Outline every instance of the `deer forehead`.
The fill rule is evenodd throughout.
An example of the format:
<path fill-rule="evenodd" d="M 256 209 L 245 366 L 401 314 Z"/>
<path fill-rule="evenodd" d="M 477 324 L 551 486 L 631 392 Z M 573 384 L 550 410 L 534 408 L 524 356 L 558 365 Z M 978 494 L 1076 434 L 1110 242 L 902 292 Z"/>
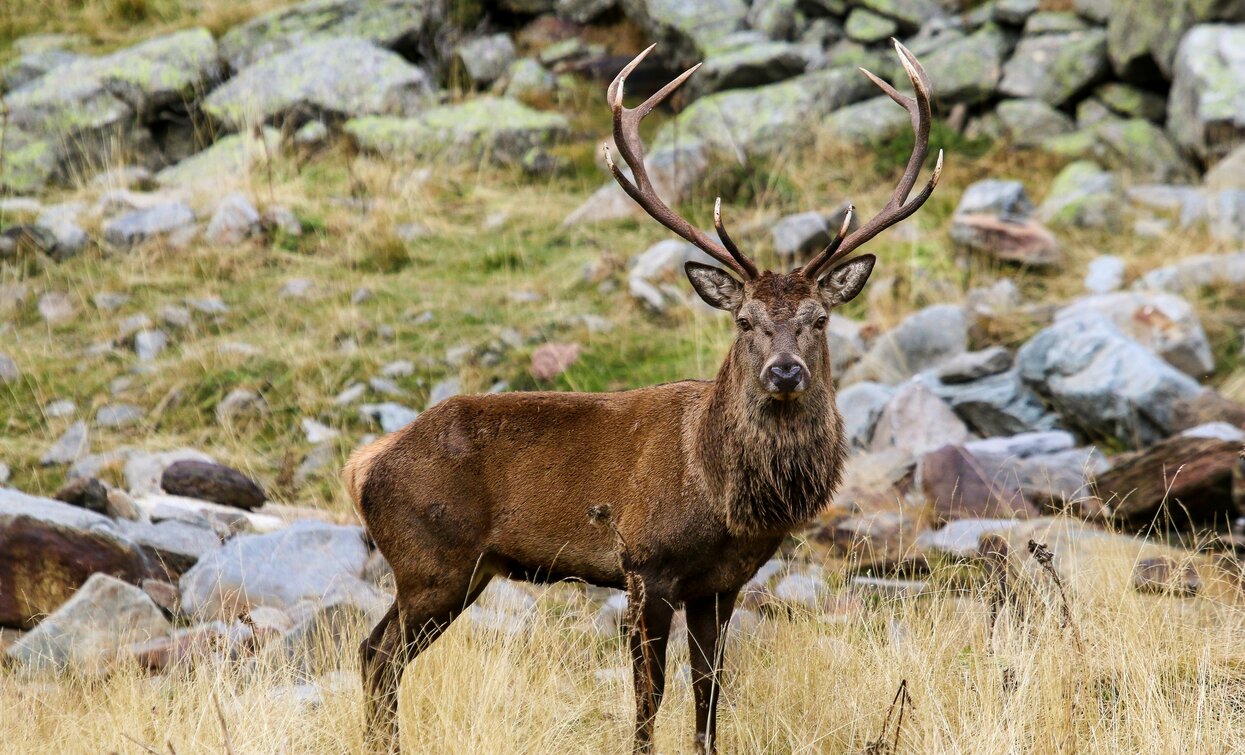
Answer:
<path fill-rule="evenodd" d="M 822 309 L 815 284 L 798 274 L 773 273 L 767 271 L 754 281 L 747 284 L 745 309 L 756 315 L 762 314 L 775 321 L 780 321 L 813 316 Z"/>

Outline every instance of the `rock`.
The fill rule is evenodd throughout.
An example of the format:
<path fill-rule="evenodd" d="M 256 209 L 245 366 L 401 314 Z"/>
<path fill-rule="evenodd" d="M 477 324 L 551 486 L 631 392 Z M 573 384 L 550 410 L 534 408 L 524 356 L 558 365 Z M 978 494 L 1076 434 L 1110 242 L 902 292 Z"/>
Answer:
<path fill-rule="evenodd" d="M 1201 581 L 1197 571 L 1192 563 L 1179 563 L 1167 555 L 1138 559 L 1133 571 L 1132 587 L 1141 593 L 1164 595 L 1175 595 L 1189 597 L 1196 595 L 1201 588 Z"/>
<path fill-rule="evenodd" d="M 864 329 L 863 324 L 831 312 L 827 323 L 826 337 L 830 355 L 832 376 L 836 380 L 861 357 L 864 351 L 864 341 L 861 334 Z"/>
<path fill-rule="evenodd" d="M 160 330 L 154 329 L 144 329 L 134 334 L 134 350 L 140 362 L 147 362 L 154 361 L 167 346 L 169 341 L 167 334 Z"/>
<path fill-rule="evenodd" d="M 259 213 L 246 197 L 239 193 L 234 192 L 225 196 L 217 206 L 206 229 L 204 237 L 208 243 L 219 245 L 238 244 L 261 230 L 261 219 Z"/>
<path fill-rule="evenodd" d="M 1207 389 L 1199 393 L 1176 401 L 1173 410 L 1175 427 L 1180 430 L 1190 429 L 1209 422 L 1225 421 L 1239 427 L 1245 427 L 1245 405 L 1233 401 L 1213 390 Z"/>
<path fill-rule="evenodd" d="M 36 306 L 40 315 L 48 324 L 52 325 L 64 322 L 72 318 L 75 313 L 75 306 L 68 295 L 59 291 L 48 291 L 40 296 Z"/>
<path fill-rule="evenodd" d="M 367 421 L 372 421 L 379 424 L 383 432 L 388 433 L 396 431 L 413 421 L 419 416 L 419 412 L 394 402 L 386 402 L 378 404 L 365 404 L 360 407 L 360 415 Z"/>
<path fill-rule="evenodd" d="M 1059 430 L 1028 432 L 1002 437 L 994 437 L 970 441 L 965 444 L 966 450 L 978 457 L 1028 458 L 1028 457 L 1053 454 L 1073 449 L 1076 440 L 1068 431 Z"/>
<path fill-rule="evenodd" d="M 501 78 L 517 57 L 516 49 L 508 34 L 501 33 L 467 39 L 456 46 L 453 56 L 454 63 L 465 75 L 467 83 L 478 88 L 483 88 Z"/>
<path fill-rule="evenodd" d="M 70 464 L 86 454 L 89 449 L 89 435 L 87 426 L 84 421 L 79 420 L 71 425 L 66 430 L 41 457 L 40 464 L 44 466 L 52 466 Z"/>
<path fill-rule="evenodd" d="M 1042 11 L 1029 15 L 1024 24 L 1024 35 L 1029 36 L 1084 31 L 1089 29 L 1089 24 L 1075 13 L 1063 11 Z"/>
<path fill-rule="evenodd" d="M 5 353 L 0 352 L 0 383 L 6 383 L 15 382 L 20 379 L 22 373 L 14 360 Z"/>
<path fill-rule="evenodd" d="M 1197 188 L 1189 186 L 1175 186 L 1160 184 L 1143 184 L 1127 187 L 1125 194 L 1132 203 L 1153 209 L 1164 211 L 1178 211 L 1180 227 L 1185 228 L 1200 224 L 1207 220 L 1209 215 L 1207 195 Z"/>
<path fill-rule="evenodd" d="M 1011 518 L 1003 519 L 961 518 L 947 523 L 939 529 L 923 531 L 917 538 L 916 545 L 918 550 L 943 554 L 954 558 L 971 559 L 979 555 L 979 541 L 984 536 L 999 533 L 1005 533 L 1015 525 L 1017 520 Z"/>
<path fill-rule="evenodd" d="M 879 452 L 894 448 L 917 457 L 944 445 L 963 443 L 968 437 L 967 428 L 949 407 L 924 385 L 916 381 L 911 381 L 901 386 L 880 414 L 870 442 L 870 449 Z"/>
<path fill-rule="evenodd" d="M 1010 45 L 996 27 L 985 27 L 970 35 L 937 48 L 921 59 L 935 91 L 942 102 L 976 104 L 991 99 L 1003 74 L 1004 57 L 1010 52 Z"/>
<path fill-rule="evenodd" d="M 143 521 L 123 520 L 117 522 L 118 529 L 128 539 L 142 548 L 151 563 L 159 565 L 168 579 L 175 580 L 191 568 L 206 553 L 219 547 L 221 542 L 216 533 L 210 528 L 175 519 L 171 519 L 154 523 Z"/>
<path fill-rule="evenodd" d="M 1208 254 L 1186 257 L 1173 264 L 1150 271 L 1133 284 L 1133 289 L 1149 289 L 1173 292 L 1190 291 L 1201 287 L 1216 286 L 1234 287 L 1245 285 L 1245 251 L 1225 254 Z"/>
<path fill-rule="evenodd" d="M 993 18 L 1000 23 L 1015 26 L 1022 26 L 1030 16 L 1039 10 L 1039 0 L 997 0 L 993 8 Z"/>
<path fill-rule="evenodd" d="M 1178 66 L 1178 47 L 1188 36 L 1186 30 L 1198 23 L 1219 20 L 1245 20 L 1245 9 L 1231 0 L 1191 1 L 1141 0 L 1137 2 L 1114 2 L 1108 23 L 1108 36 L 1111 60 L 1116 72 L 1124 78 L 1138 80 L 1171 79 L 1173 72 L 1173 60 Z"/>
<path fill-rule="evenodd" d="M 414 158 L 429 157 L 454 161 L 476 160 L 488 157 L 502 163 L 519 161 L 530 149 L 548 146 L 565 138 L 569 132 L 568 121 L 559 114 L 536 111 L 508 98 L 483 97 L 461 103 L 432 108 L 413 118 L 375 116 L 351 119 L 343 128 L 360 149 L 390 157 L 407 156 Z"/>
<path fill-rule="evenodd" d="M 168 201 L 143 209 L 130 212 L 108 221 L 103 226 L 104 239 L 110 244 L 117 247 L 130 247 L 160 237 L 165 236 L 193 225 L 195 217 L 190 207 L 179 201 Z"/>
<path fill-rule="evenodd" d="M 1074 124 L 1068 116 L 1043 101 L 1035 99 L 1008 99 L 1000 103 L 996 109 L 1002 132 L 1018 147 L 1040 147 L 1052 139 L 1069 134 L 1074 130 Z"/>
<path fill-rule="evenodd" d="M 1245 121 L 1240 103 L 1245 95 L 1245 61 L 1236 53 L 1245 43 L 1245 26 L 1203 25 L 1192 28 L 1184 37 L 1176 54 L 1173 79 L 1168 101 L 1167 130 L 1179 145 L 1205 162 L 1213 162 L 1222 158 L 1245 139 Z"/>
<path fill-rule="evenodd" d="M 1114 459 L 1111 468 L 1096 477 L 1095 484 L 1099 497 L 1110 506 L 1114 517 L 1133 525 L 1148 526 L 1156 523 L 1184 528 L 1192 522 L 1202 526 L 1216 520 L 1232 519 L 1244 514 L 1241 501 L 1232 501 L 1232 472 L 1242 448 L 1239 441 L 1178 435 L 1164 440 L 1145 450 L 1119 456 Z"/>
<path fill-rule="evenodd" d="M 0 583 L 6 586 L 0 594 L 0 626 L 28 628 L 41 616 L 52 611 L 65 602 L 90 575 L 100 572 L 133 582 L 148 576 L 150 566 L 141 550 L 122 535 L 107 517 L 57 501 L 28 495 L 6 488 L 0 488 L 0 550 L 6 557 L 0 560 Z"/>
<path fill-rule="evenodd" d="M 1066 420 L 1094 436 L 1112 436 L 1132 447 L 1150 445 L 1174 431 L 1174 402 L 1202 391 L 1197 382 L 1170 366 L 1139 343 L 1128 337 L 1104 315 L 1087 314 L 1080 317 L 1063 319 L 1038 333 L 1018 351 L 1016 362 L 1024 381 L 1054 404 Z"/>
<path fill-rule="evenodd" d="M 848 38 L 866 44 L 876 43 L 894 36 L 898 31 L 898 24 L 891 19 L 877 14 L 862 7 L 855 7 L 848 16 L 844 28 Z"/>
<path fill-rule="evenodd" d="M 942 522 L 963 518 L 1028 518 L 1037 515 L 1037 510 L 1019 490 L 995 478 L 977 458 L 961 446 L 948 444 L 919 457 L 916 476 L 917 485 L 927 500 L 933 505 L 936 517 Z"/>
<path fill-rule="evenodd" d="M 826 118 L 825 129 L 837 140 L 850 144 L 864 145 L 875 144 L 897 136 L 911 128 L 909 115 L 886 96 L 880 96 L 840 108 Z"/>
<path fill-rule="evenodd" d="M 101 406 L 97 411 L 95 417 L 95 423 L 97 427 L 110 428 L 126 427 L 139 423 L 145 414 L 141 408 L 131 404 L 117 403 Z"/>
<path fill-rule="evenodd" d="M 680 0 L 621 0 L 621 5 L 627 16 L 643 29 L 648 40 L 657 44 L 664 58 L 684 67 L 702 59 L 727 36 L 743 27 L 748 13 L 748 5 L 742 0 L 707 0 L 691 3 Z"/>
<path fill-rule="evenodd" d="M 337 586 L 361 579 L 367 556 L 367 548 L 360 529 L 312 522 L 297 522 L 282 530 L 264 535 L 239 535 L 219 548 L 204 555 L 193 568 L 181 577 L 180 584 L 184 609 L 187 614 L 212 619 L 230 619 L 255 606 L 270 606 L 287 610 L 303 601 L 320 602 Z"/>
<path fill-rule="evenodd" d="M 1116 228 L 1121 224 L 1122 202 L 1119 196 L 1115 177 L 1091 162 L 1079 161 L 1066 166 L 1055 179 L 1038 212 L 1039 218 L 1051 226 L 1096 227 Z"/>
<path fill-rule="evenodd" d="M 381 49 L 363 40 L 343 38 L 310 42 L 250 65 L 209 95 L 204 102 L 203 111 L 230 130 L 242 130 L 251 124 L 264 123 L 283 124 L 294 128 L 311 119 L 343 119 L 373 115 L 414 115 L 427 101 L 430 85 L 427 75 L 395 53 Z"/>
<path fill-rule="evenodd" d="M 910 377 L 966 350 L 968 322 L 964 308 L 954 305 L 935 305 L 923 309 L 909 316 L 892 330 L 878 337 L 869 350 L 844 376 L 844 383 L 848 384 L 862 380 L 872 380 L 893 385 Z"/>
<path fill-rule="evenodd" d="M 1126 118 L 1140 118 L 1155 123 L 1161 123 L 1166 117 L 1166 101 L 1163 96 L 1122 82 L 1109 82 L 1102 85 L 1095 90 L 1094 96 L 1114 112 Z"/>
<path fill-rule="evenodd" d="M 558 18 L 565 19 L 574 23 L 583 24 L 589 23 L 613 8 L 618 0 L 555 0 L 555 12 Z"/>
<path fill-rule="evenodd" d="M 521 100 L 539 100 L 552 94 L 556 86 L 556 80 L 553 74 L 537 61 L 529 58 L 515 60 L 508 68 L 505 77 L 506 85 L 504 91 L 506 97 Z"/>
<path fill-rule="evenodd" d="M 581 346 L 577 343 L 547 343 L 539 346 L 532 352 L 530 371 L 533 377 L 542 381 L 550 381 L 562 374 L 579 359 Z"/>
<path fill-rule="evenodd" d="M 1055 236 L 1042 224 L 1033 220 L 1015 221 L 984 214 L 954 215 L 949 231 L 952 241 L 962 248 L 988 255 L 1000 261 L 1014 263 L 1039 269 L 1057 266 L 1063 262 L 1063 250 Z"/>
<path fill-rule="evenodd" d="M 462 391 L 461 380 L 455 376 L 439 382 L 434 385 L 429 394 L 428 407 L 429 408 L 453 396 L 459 395 Z"/>
<path fill-rule="evenodd" d="M 1209 204 L 1211 233 L 1215 239 L 1231 243 L 1245 241 L 1245 190 L 1235 189 L 1224 189 L 1213 195 Z"/>
<path fill-rule="evenodd" d="M 820 212 L 811 211 L 786 216 L 778 220 L 770 229 L 772 244 L 777 254 L 782 258 L 788 260 L 794 259 L 802 260 L 826 247 L 831 241 L 833 234 L 824 216 Z"/>
<path fill-rule="evenodd" d="M 187 460 L 215 464 L 215 460 L 211 456 L 189 448 L 182 448 L 170 451 L 153 453 L 135 451 L 126 455 L 123 473 L 127 488 L 132 495 L 141 496 L 161 492 L 160 482 L 166 469 L 178 461 Z"/>
<path fill-rule="evenodd" d="M 1046 140 L 1042 146 L 1048 151 L 1070 157 L 1091 158 L 1113 168 L 1122 169 L 1144 180 L 1166 182 L 1191 180 L 1196 174 L 1195 170 L 1166 132 L 1149 121 L 1137 118 L 1128 120 L 1108 116 L 1074 134 Z"/>
<path fill-rule="evenodd" d="M 302 486 L 324 469 L 330 466 L 337 458 L 336 451 L 332 445 L 327 443 L 315 446 L 301 461 L 294 474 L 294 483 L 298 486 Z"/>
<path fill-rule="evenodd" d="M 1182 431 L 1180 434 L 1185 437 L 1196 438 L 1214 439 L 1245 444 L 1245 430 L 1240 426 L 1223 421 L 1216 421 L 1201 424 Z"/>
<path fill-rule="evenodd" d="M 161 477 L 160 487 L 169 494 L 201 499 L 249 511 L 256 509 L 264 504 L 266 497 L 261 487 L 247 476 L 232 468 L 222 465 L 190 460 L 177 461 L 165 468 Z"/>
<path fill-rule="evenodd" d="M 162 186 L 179 187 L 215 195 L 222 181 L 248 175 L 253 167 L 264 163 L 280 153 L 280 132 L 275 129 L 264 127 L 259 135 L 248 129 L 245 133 L 225 135 L 206 149 L 161 170 L 155 176 L 156 183 Z"/>
<path fill-rule="evenodd" d="M 948 360 L 934 370 L 934 374 L 942 383 L 951 384 L 965 383 L 1001 373 L 1011 368 L 1013 361 L 1012 354 L 1005 347 L 995 346 L 979 351 L 965 352 Z"/>
<path fill-rule="evenodd" d="M 730 89 L 754 87 L 775 83 L 804 73 L 812 64 L 807 48 L 788 42 L 777 42 L 765 40 L 720 51 L 707 59 L 694 77 L 689 82 L 689 87 L 698 97 Z"/>
<path fill-rule="evenodd" d="M 217 421 L 225 426 L 247 418 L 255 418 L 265 416 L 268 412 L 268 405 L 261 395 L 253 391 L 246 389 L 237 388 L 232 390 L 217 405 L 215 411 Z"/>
<path fill-rule="evenodd" d="M 1058 417 L 1050 413 L 1035 392 L 1025 385 L 1016 369 L 1010 369 L 991 375 L 982 377 L 970 382 L 948 383 L 931 380 L 926 383 L 937 396 L 951 406 L 957 415 L 974 430 L 986 436 L 1005 435 L 1051 429 L 1058 424 Z"/>
<path fill-rule="evenodd" d="M 774 596 L 777 601 L 790 609 L 819 613 L 827 607 L 833 597 L 833 593 L 822 577 L 817 573 L 797 573 L 788 575 L 779 581 L 774 590 Z"/>
<path fill-rule="evenodd" d="M 1103 294 L 1115 291 L 1121 287 L 1126 269 L 1125 262 L 1118 257 L 1111 255 L 1099 255 L 1089 263 L 1084 281 L 1085 288 L 1092 294 Z"/>
<path fill-rule="evenodd" d="M 313 444 L 319 444 L 328 442 L 333 440 L 340 436 L 339 431 L 313 419 L 309 418 L 303 418 L 300 423 L 307 442 Z"/>
<path fill-rule="evenodd" d="M 891 386 L 862 380 L 838 392 L 836 401 L 844 422 L 844 436 L 853 449 L 863 449 L 869 447 L 878 419 L 895 394 L 895 389 Z"/>
<path fill-rule="evenodd" d="M 933 0 L 860 0 L 859 5 L 864 7 L 878 14 L 894 19 L 900 23 L 903 29 L 912 30 L 919 28 L 929 21 L 941 17 L 944 13 L 938 3 Z"/>
<path fill-rule="evenodd" d="M 443 19 L 443 8 L 428 0 L 311 0 L 281 7 L 230 29 L 220 40 L 221 56 L 233 70 L 238 71 L 255 62 L 311 41 L 352 37 L 364 39 L 383 47 L 411 53 L 423 34 Z"/>
<path fill-rule="evenodd" d="M 1211 192 L 1219 192 L 1225 189 L 1245 189 L 1245 143 L 1232 149 L 1226 156 L 1210 165 L 1204 176 L 1204 188 Z"/>
<path fill-rule="evenodd" d="M 1107 46 L 1106 33 L 1096 29 L 1089 31 L 1026 37 L 1021 40 L 1013 56 L 1004 66 L 999 92 L 1008 97 L 1035 98 L 1057 107 L 1074 100 L 1088 90 L 1108 73 Z"/>
<path fill-rule="evenodd" d="M 876 577 L 853 576 L 849 584 L 853 593 L 873 596 L 884 599 L 893 600 L 916 597 L 926 591 L 927 582 L 916 580 L 892 579 Z"/>
<path fill-rule="evenodd" d="M 108 505 L 108 488 L 97 479 L 92 477 L 81 477 L 69 481 L 64 485 L 53 495 L 54 499 L 98 513 L 107 515 Z"/>
<path fill-rule="evenodd" d="M 158 579 L 143 579 L 139 587 L 166 616 L 177 616 L 181 615 L 180 602 L 180 595 L 175 585 Z"/>
<path fill-rule="evenodd" d="M 6 650 L 7 657 L 32 670 L 72 671 L 77 674 L 91 675 L 103 672 L 108 665 L 116 660 L 120 650 L 134 641 L 147 640 L 167 634 L 172 628 L 159 609 L 141 589 L 105 574 L 93 574 L 67 602 Z"/>
<path fill-rule="evenodd" d="M 1087 312 L 1099 313 L 1108 317 L 1124 334 L 1140 343 L 1181 371 L 1196 378 L 1214 372 L 1214 358 L 1211 348 L 1196 312 L 1188 302 L 1172 294 L 1157 292 L 1117 292 L 1084 297 L 1074 301 L 1056 312 L 1055 321 L 1083 316 Z"/>
<path fill-rule="evenodd" d="M 76 222 L 78 213 L 82 207 L 77 202 L 48 208 L 41 213 L 36 221 L 37 226 L 50 232 L 54 239 L 54 244 L 48 253 L 54 260 L 61 262 L 76 256 L 85 249 L 89 241 L 87 234 Z"/>
<path fill-rule="evenodd" d="M 1033 214 L 1034 206 L 1021 182 L 1013 180 L 983 179 L 970 184 L 964 191 L 953 215 L 978 214 L 987 214 L 1004 217 L 1010 220 L 1023 221 Z"/>
<path fill-rule="evenodd" d="M 0 91 L 13 92 L 52 70 L 83 60 L 81 55 L 62 49 L 44 49 L 23 54 L 11 60 L 0 69 Z"/>

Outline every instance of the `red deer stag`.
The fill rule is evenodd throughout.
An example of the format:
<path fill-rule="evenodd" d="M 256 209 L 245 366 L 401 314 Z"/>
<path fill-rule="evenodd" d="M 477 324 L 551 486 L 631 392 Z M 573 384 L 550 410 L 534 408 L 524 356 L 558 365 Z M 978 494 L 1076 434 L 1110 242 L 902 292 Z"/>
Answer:
<path fill-rule="evenodd" d="M 866 75 L 911 114 L 916 144 L 894 194 L 877 216 L 848 235 L 849 222 L 817 257 L 789 273 L 762 271 L 731 242 L 715 206 L 716 242 L 660 200 L 646 172 L 638 123 L 696 71 L 691 68 L 634 109 L 623 107 L 625 79 L 653 47 L 628 64 L 608 88 L 615 143 L 633 178 L 607 160 L 621 187 L 658 222 L 710 255 L 726 269 L 689 261 L 685 272 L 702 300 L 733 315 L 737 335 L 715 379 L 686 381 L 608 394 L 544 392 L 454 397 L 423 413 L 415 422 L 355 452 L 344 469 L 344 481 L 376 544 L 392 566 L 398 595 L 361 647 L 369 745 L 383 751 L 397 750 L 397 691 L 404 666 L 439 637 L 496 576 L 540 582 L 575 579 L 613 588 L 642 585 L 643 598 L 629 611 L 636 705 L 635 752 L 650 752 L 664 686 L 667 637 L 675 608 L 685 607 L 691 657 L 698 751 L 712 753 L 723 635 L 740 589 L 775 552 L 783 537 L 827 506 L 839 481 L 845 450 L 824 331 L 829 311 L 859 294 L 875 264 L 872 254 L 839 261 L 883 230 L 913 214 L 930 197 L 942 169 L 941 151 L 928 184 L 909 200 L 927 153 L 931 119 L 928 78 L 913 54 L 894 44 L 916 94 L 908 97 L 866 71 Z"/>

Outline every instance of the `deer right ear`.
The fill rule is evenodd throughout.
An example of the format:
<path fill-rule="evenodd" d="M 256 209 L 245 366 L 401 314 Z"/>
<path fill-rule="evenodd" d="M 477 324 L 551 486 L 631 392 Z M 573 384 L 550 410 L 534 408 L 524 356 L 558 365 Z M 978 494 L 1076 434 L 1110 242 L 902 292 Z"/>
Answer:
<path fill-rule="evenodd" d="M 685 272 L 694 289 L 704 302 L 715 308 L 732 312 L 736 311 L 743 301 L 743 285 L 721 268 L 691 261 L 685 263 Z"/>

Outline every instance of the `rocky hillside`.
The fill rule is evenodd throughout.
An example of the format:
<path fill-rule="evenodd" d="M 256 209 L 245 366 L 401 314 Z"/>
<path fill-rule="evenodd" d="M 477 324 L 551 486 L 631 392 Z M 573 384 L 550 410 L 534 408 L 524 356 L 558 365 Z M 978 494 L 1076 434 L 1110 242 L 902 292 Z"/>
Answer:
<path fill-rule="evenodd" d="M 16 667 L 102 669 L 121 659 L 155 670 L 284 648 L 292 658 L 345 611 L 361 621 L 387 606 L 388 569 L 355 522 L 335 475 L 350 450 L 456 393 L 540 389 L 610 390 L 713 374 L 731 336 L 730 323 L 697 303 L 680 272 L 685 261 L 707 257 L 648 222 L 601 168 L 599 144 L 610 132 L 603 87 L 633 54 L 654 41 L 659 48 L 628 82 L 636 97 L 654 90 L 691 62 L 705 61 L 673 108 L 653 115 L 648 164 L 665 196 L 705 222 L 719 193 L 742 241 L 766 264 L 793 266 L 826 243 L 850 200 L 867 216 L 886 200 L 911 146 L 907 116 L 855 69 L 907 86 L 887 39 L 900 38 L 926 65 L 936 97 L 933 146 L 947 151 L 944 181 L 922 212 L 870 245 L 882 258 L 866 295 L 834 318 L 827 331 L 853 455 L 838 502 L 757 576 L 737 627 L 754 633 L 796 611 L 864 614 L 871 598 L 925 595 L 940 567 L 968 562 L 975 580 L 999 561 L 1037 569 L 1023 548 L 1059 515 L 1066 549 L 1117 548 L 1127 591 L 1237 601 L 1245 504 L 1245 64 L 1245 9 L 1238 3 L 998 0 L 961 7 L 950 0 L 517 0 L 447 4 L 431 0 L 309 0 L 250 16 L 225 2 L 211 30 L 171 11 L 159 35 L 117 17 L 68 13 L 0 46 L 3 132 L 0 148 L 0 482 L 0 583 L 0 648 Z M 521 628 L 542 592 L 499 588 L 469 615 L 481 628 Z M 622 597 L 588 591 L 561 606 L 616 638 Z M 1076 559 L 1055 561 L 1068 580 Z"/>

